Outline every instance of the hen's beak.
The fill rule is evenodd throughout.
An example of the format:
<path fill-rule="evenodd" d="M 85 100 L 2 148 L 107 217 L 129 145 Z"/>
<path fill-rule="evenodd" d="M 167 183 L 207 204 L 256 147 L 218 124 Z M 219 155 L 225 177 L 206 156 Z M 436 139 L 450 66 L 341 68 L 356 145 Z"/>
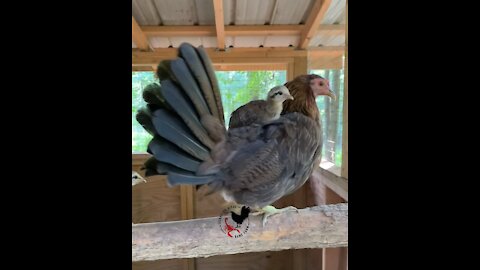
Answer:
<path fill-rule="evenodd" d="M 333 92 L 330 88 L 329 91 L 327 95 L 334 101 L 336 100 L 336 96 L 334 92 Z"/>

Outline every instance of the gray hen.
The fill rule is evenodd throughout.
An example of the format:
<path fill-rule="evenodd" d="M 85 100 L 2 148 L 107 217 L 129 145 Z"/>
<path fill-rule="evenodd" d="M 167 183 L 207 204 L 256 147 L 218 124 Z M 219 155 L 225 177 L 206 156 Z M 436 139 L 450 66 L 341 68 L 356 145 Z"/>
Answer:
<path fill-rule="evenodd" d="M 226 200 L 256 209 L 264 208 L 266 214 L 276 214 L 278 210 L 265 207 L 302 186 L 312 172 L 315 161 L 319 159 L 321 151 L 321 129 L 319 121 L 319 114 L 315 99 L 318 95 L 332 95 L 329 88 L 321 87 L 323 78 L 316 75 L 302 75 L 285 84 L 294 98 L 283 111 L 283 115 L 278 119 L 263 125 L 254 124 L 226 130 L 223 119 L 223 111 L 217 83 L 211 62 L 203 48 L 196 48 L 184 42 L 179 49 L 179 56 L 176 60 L 159 63 L 157 74 L 161 83 L 148 88 L 147 106 L 138 112 L 137 121 L 155 137 L 150 141 L 147 151 L 153 155 L 145 164 L 146 176 L 155 175 L 167 175 L 168 184 L 172 186 L 181 184 L 200 185 L 206 184 L 213 192 L 220 192 Z"/>

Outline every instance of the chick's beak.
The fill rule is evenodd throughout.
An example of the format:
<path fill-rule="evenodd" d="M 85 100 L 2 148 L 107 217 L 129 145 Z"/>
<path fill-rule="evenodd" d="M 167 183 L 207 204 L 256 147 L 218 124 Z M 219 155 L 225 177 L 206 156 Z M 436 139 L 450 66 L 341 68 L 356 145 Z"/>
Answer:
<path fill-rule="evenodd" d="M 286 94 L 286 99 L 294 100 L 294 97 L 292 95 L 288 94 Z"/>

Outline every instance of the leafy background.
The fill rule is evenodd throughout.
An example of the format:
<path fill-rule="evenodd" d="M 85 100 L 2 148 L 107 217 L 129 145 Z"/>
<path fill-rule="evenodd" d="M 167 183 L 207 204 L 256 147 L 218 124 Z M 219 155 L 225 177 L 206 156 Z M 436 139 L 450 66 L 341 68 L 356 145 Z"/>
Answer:
<path fill-rule="evenodd" d="M 216 73 L 220 88 L 226 123 L 227 127 L 230 115 L 235 109 L 252 100 L 260 99 L 264 99 L 268 91 L 274 86 L 286 83 L 286 71 L 282 70 L 276 71 L 217 71 Z M 317 105 L 320 111 L 322 123 L 324 143 L 322 157 L 338 166 L 341 166 L 342 121 L 343 103 L 343 70 L 312 70 L 310 71 L 330 80 L 330 86 L 337 96 L 337 100 L 333 101 L 326 97 L 321 96 L 317 98 Z M 137 153 L 144 153 L 151 137 L 136 120 L 135 116 L 138 109 L 145 105 L 142 95 L 143 88 L 149 84 L 156 81 L 153 72 L 132 72 L 132 152 Z"/>

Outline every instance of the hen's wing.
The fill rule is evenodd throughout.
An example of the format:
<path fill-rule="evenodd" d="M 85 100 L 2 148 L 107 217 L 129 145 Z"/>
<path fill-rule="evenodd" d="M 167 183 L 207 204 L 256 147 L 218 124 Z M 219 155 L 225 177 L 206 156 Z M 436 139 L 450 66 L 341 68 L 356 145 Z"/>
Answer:
<path fill-rule="evenodd" d="M 256 128 L 251 126 L 234 129 L 229 132 L 226 146 L 234 155 L 222 167 L 216 180 L 208 184 L 217 190 L 224 190 L 238 203 L 256 207 L 263 207 L 294 191 L 303 185 L 313 170 L 315 161 L 321 153 L 321 132 L 320 125 L 310 118 L 298 113 L 290 113 L 271 123 Z"/>

